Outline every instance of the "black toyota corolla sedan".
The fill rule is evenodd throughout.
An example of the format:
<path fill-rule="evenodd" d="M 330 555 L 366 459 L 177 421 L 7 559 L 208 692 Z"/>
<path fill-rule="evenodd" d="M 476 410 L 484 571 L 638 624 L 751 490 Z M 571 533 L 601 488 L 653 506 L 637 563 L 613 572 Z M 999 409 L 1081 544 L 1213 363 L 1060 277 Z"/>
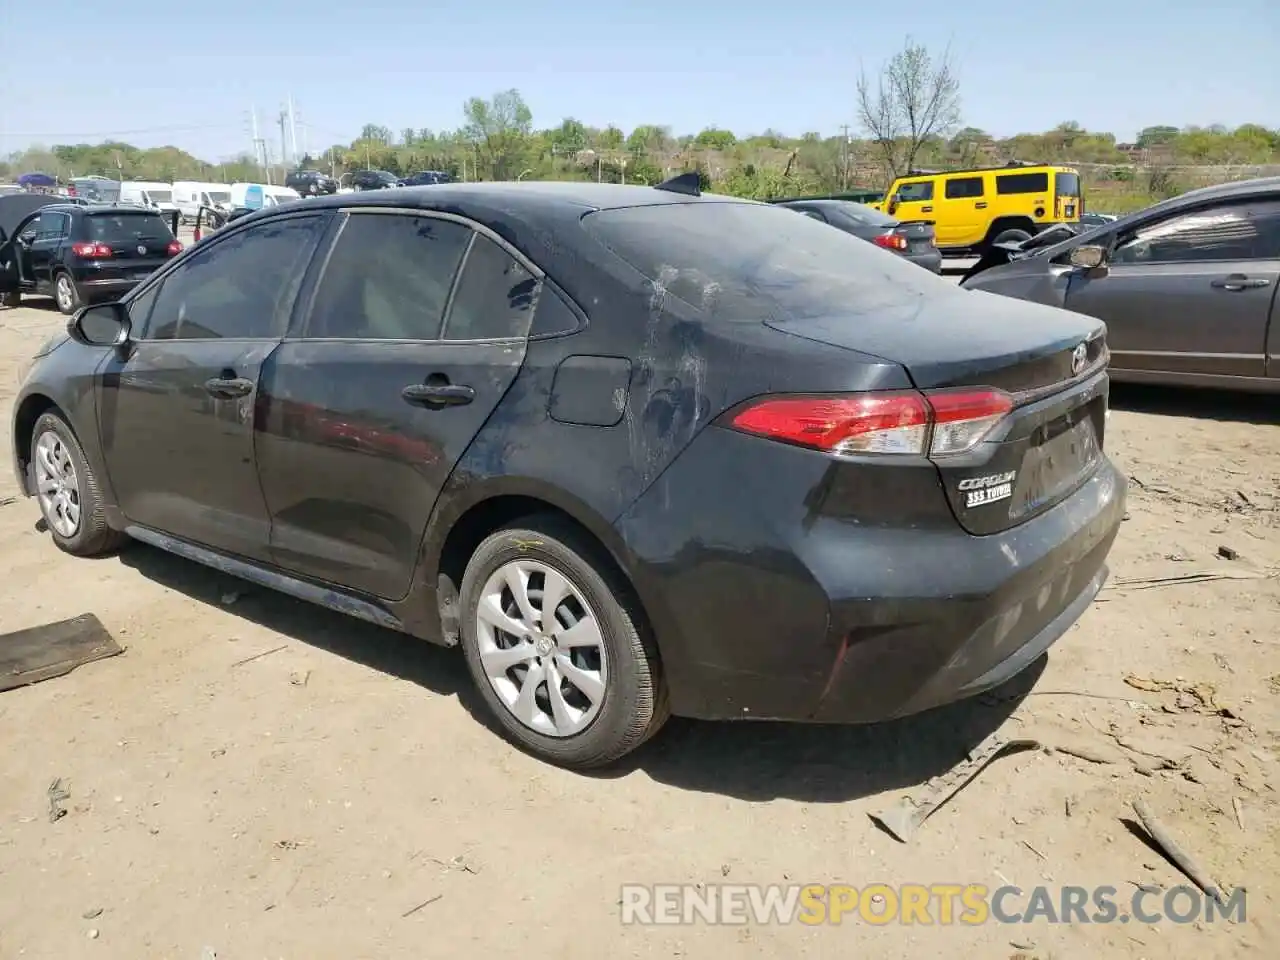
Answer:
<path fill-rule="evenodd" d="M 868 722 L 910 714 L 991 688 L 1037 659 L 1087 608 L 1106 577 L 1105 560 L 1122 518 L 1125 482 L 1102 452 L 1108 384 L 1103 324 L 1067 311 L 961 290 L 887 251 L 784 208 L 697 193 L 696 179 L 681 177 L 655 188 L 565 183 L 451 184 L 328 197 L 244 216 L 177 257 L 117 304 L 86 307 L 38 356 L 15 402 L 14 455 L 23 490 L 37 498 L 55 544 L 74 555 L 103 554 L 130 538 L 430 642 L 460 646 L 481 694 L 512 740 L 545 759 L 572 767 L 606 764 L 641 744 L 669 716 Z"/>

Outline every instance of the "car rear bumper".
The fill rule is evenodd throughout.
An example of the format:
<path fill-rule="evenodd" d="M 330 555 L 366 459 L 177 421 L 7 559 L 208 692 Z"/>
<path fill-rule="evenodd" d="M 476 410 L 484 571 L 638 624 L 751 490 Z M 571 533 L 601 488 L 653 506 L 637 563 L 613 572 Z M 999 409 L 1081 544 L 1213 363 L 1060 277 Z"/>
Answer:
<path fill-rule="evenodd" d="M 918 265 L 923 267 L 933 273 L 940 273 L 942 265 L 942 253 L 935 249 L 927 252 L 902 254 L 905 258 Z"/>
<path fill-rule="evenodd" d="M 759 440 L 712 427 L 704 432 L 617 524 L 636 561 L 632 574 L 655 630 L 676 714 L 707 719 L 760 718 L 825 722 L 874 722 L 912 714 L 990 689 L 1029 666 L 1083 614 L 1107 577 L 1106 559 L 1123 517 L 1126 481 L 1106 458 L 1076 492 L 1049 510 L 1005 532 L 984 536 L 968 535 L 954 521 L 880 525 L 873 520 L 823 515 L 830 461 L 820 455 Z M 893 498 L 895 468 L 875 468 L 886 476 L 870 480 L 873 497 Z"/>
<path fill-rule="evenodd" d="M 117 278 L 91 278 L 77 282 L 77 287 L 83 300 L 89 301 L 107 298 L 119 298 L 139 284 L 141 279 Z"/>

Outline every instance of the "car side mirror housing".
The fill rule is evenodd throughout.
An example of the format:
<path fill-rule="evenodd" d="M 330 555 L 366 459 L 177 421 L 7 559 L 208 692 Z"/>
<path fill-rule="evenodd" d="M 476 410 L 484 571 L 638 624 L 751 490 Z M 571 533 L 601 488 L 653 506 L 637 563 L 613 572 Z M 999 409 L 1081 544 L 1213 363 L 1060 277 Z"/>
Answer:
<path fill-rule="evenodd" d="M 1100 245 L 1092 244 L 1078 246 L 1072 249 L 1069 256 L 1069 260 L 1072 265 L 1088 271 L 1093 271 L 1105 268 L 1107 264 L 1107 249 Z"/>
<path fill-rule="evenodd" d="M 131 335 L 131 327 L 127 312 L 121 303 L 113 302 L 85 307 L 80 310 L 67 322 L 67 333 L 71 339 L 83 345 L 98 347 L 121 347 L 128 343 Z"/>

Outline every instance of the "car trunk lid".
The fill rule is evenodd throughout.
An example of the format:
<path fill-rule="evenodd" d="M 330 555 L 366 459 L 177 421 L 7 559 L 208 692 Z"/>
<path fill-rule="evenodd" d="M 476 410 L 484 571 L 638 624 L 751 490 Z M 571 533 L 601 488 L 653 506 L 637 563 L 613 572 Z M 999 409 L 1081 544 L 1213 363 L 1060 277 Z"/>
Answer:
<path fill-rule="evenodd" d="M 860 323 L 852 316 L 765 321 L 777 331 L 898 362 L 924 393 L 958 387 L 992 387 L 1012 395 L 1013 409 L 981 444 L 964 454 L 933 458 L 956 519 L 966 531 L 980 536 L 1016 526 L 1061 502 L 1090 476 L 1101 459 L 1107 402 L 1105 326 L 1099 321 L 1055 308 L 957 289 L 954 296 L 923 298 L 916 302 L 886 302 L 877 313 L 878 323 Z"/>
<path fill-rule="evenodd" d="M 907 253 L 923 253 L 936 246 L 934 222 L 930 221 L 906 221 L 898 224 L 892 231 L 907 240 Z"/>

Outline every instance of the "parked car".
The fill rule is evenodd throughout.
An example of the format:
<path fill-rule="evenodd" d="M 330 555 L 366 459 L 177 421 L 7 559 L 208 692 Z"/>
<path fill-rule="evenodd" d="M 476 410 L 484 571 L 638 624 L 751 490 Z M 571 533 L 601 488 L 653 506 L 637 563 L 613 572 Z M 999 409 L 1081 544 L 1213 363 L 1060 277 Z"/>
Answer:
<path fill-rule="evenodd" d="M 286 175 L 285 186 L 293 189 L 301 196 L 312 196 L 331 195 L 337 192 L 339 184 L 337 179 L 319 171 L 311 170 L 298 170 Z"/>
<path fill-rule="evenodd" d="M 361 170 L 350 174 L 348 182 L 353 189 L 359 191 L 395 188 L 401 185 L 400 181 L 394 174 L 381 170 Z"/>
<path fill-rule="evenodd" d="M 941 272 L 942 258 L 935 242 L 934 225 L 928 222 L 905 223 L 863 204 L 838 200 L 778 200 L 778 205 L 807 215 L 897 254 L 935 273 Z"/>
<path fill-rule="evenodd" d="M 475 183 L 329 197 L 247 215 L 190 248 L 119 303 L 86 308 L 36 360 L 14 400 L 13 451 L 21 489 L 37 498 L 57 546 L 90 557 L 135 538 L 242 578 L 439 644 L 459 645 L 481 696 L 509 738 L 542 758 L 572 767 L 606 764 L 641 744 L 669 715 L 857 722 L 901 716 L 991 688 L 1035 661 L 1087 608 L 1106 577 L 1105 559 L 1124 513 L 1125 480 L 1102 452 L 1108 386 L 1103 325 L 1067 311 L 967 292 L 846 233 L 768 204 L 704 195 L 684 175 L 655 188 L 584 183 Z"/>
<path fill-rule="evenodd" d="M 886 200 L 874 206 L 905 221 L 931 219 L 935 224 L 937 243 L 945 256 L 981 255 L 992 244 L 1025 240 L 1057 223 L 1076 223 L 1085 206 L 1079 174 L 1074 168 L 1014 161 L 1004 166 L 939 172 L 917 171 L 895 180 L 886 193 Z"/>
<path fill-rule="evenodd" d="M 964 287 L 1066 308 L 1104 320 L 1109 328 L 1112 379 L 1269 392 L 1280 390 L 1280 311 L 1275 294 L 1280 281 L 1280 178 L 1267 178 L 1203 188 L 1031 251 L 997 250 L 961 282 Z"/>
<path fill-rule="evenodd" d="M 0 196 L 10 195 L 25 192 L 24 188 L 17 184 L 11 183 L 0 183 Z"/>
<path fill-rule="evenodd" d="M 432 185 L 452 182 L 452 177 L 447 173 L 440 171 L 420 171 L 404 179 L 400 185 L 411 186 Z"/>
<path fill-rule="evenodd" d="M 177 213 L 178 208 L 173 199 L 172 185 L 167 183 L 139 181 L 125 181 L 120 184 L 118 202 L 152 208 L 164 214 Z"/>
<path fill-rule="evenodd" d="M 62 198 L 51 198 L 58 202 L 42 205 L 15 223 L 0 244 L 0 295 L 7 306 L 18 306 L 23 295 L 53 296 L 59 311 L 72 315 L 82 304 L 122 296 L 183 249 L 175 236 L 177 211 L 168 220 L 153 210 L 131 206 L 65 202 Z"/>
<path fill-rule="evenodd" d="M 222 183 L 187 181 L 175 181 L 172 187 L 173 202 L 181 214 L 181 222 L 186 223 L 194 222 L 201 207 L 229 207 L 231 203 L 231 186 Z"/>

